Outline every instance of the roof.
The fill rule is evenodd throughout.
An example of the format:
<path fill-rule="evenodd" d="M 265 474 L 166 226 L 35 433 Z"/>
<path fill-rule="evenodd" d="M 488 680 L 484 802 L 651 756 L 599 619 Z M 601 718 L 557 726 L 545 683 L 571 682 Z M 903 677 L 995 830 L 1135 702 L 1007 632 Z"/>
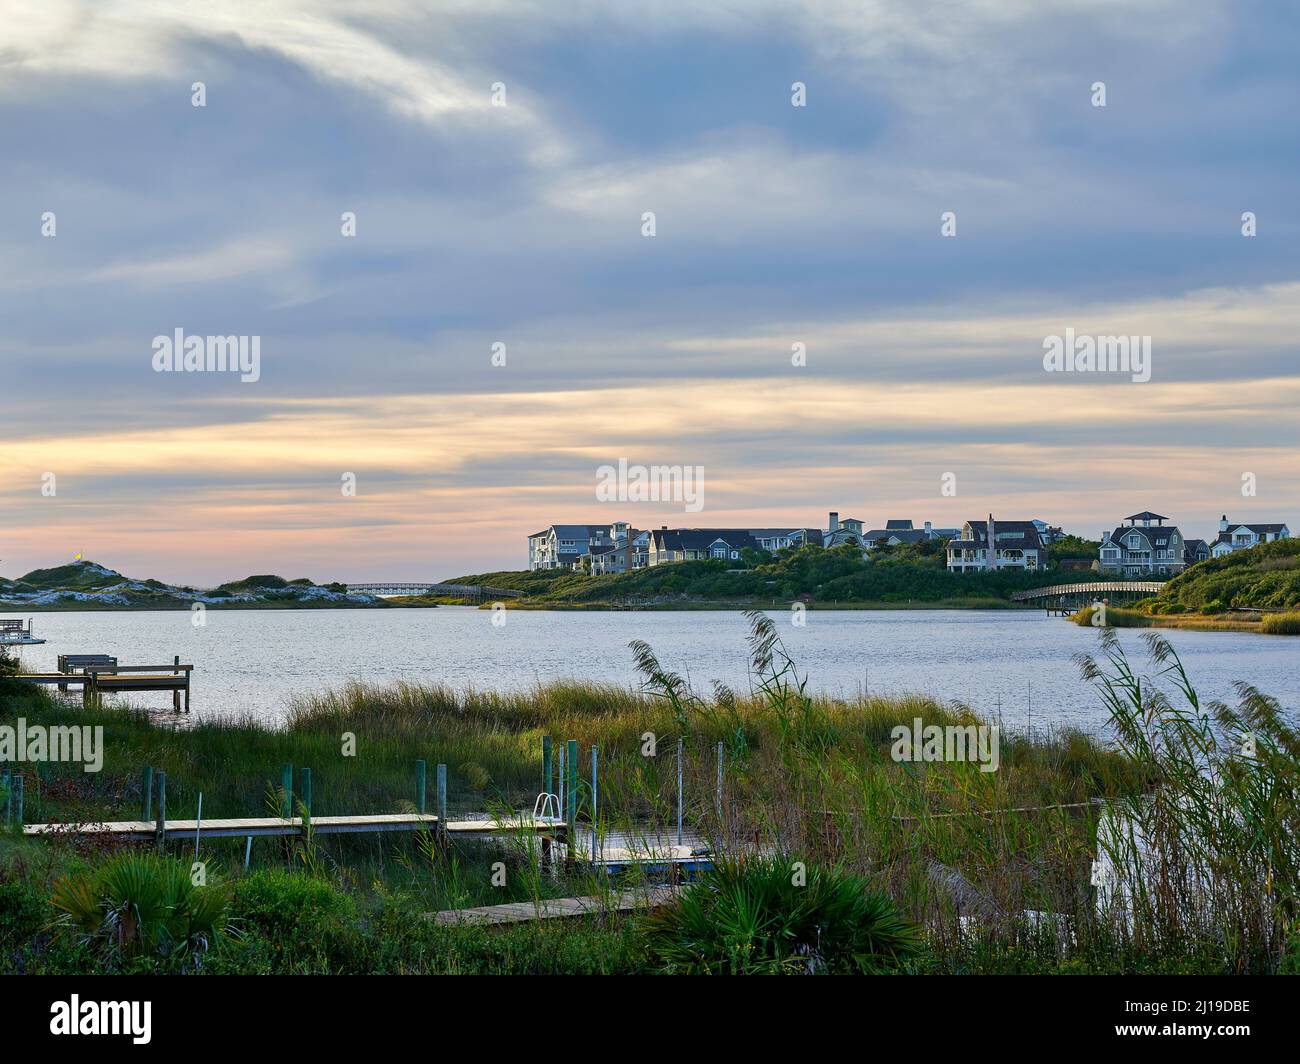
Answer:
<path fill-rule="evenodd" d="M 861 539 L 867 543 L 873 543 L 881 539 L 896 539 L 900 542 L 910 544 L 919 542 L 927 538 L 926 533 L 922 530 L 906 528 L 887 528 L 885 529 L 875 529 L 861 533 Z"/>
<path fill-rule="evenodd" d="M 909 519 L 887 519 L 885 530 L 908 530 L 912 529 L 912 521 Z"/>
<path fill-rule="evenodd" d="M 1278 534 L 1287 526 L 1283 523 L 1250 524 L 1242 523 L 1230 523 L 1228 531 L 1240 528 L 1246 528 L 1257 534 Z M 1220 539 L 1225 534 L 1220 533 Z"/>
<path fill-rule="evenodd" d="M 1123 519 L 1127 521 L 1148 520 L 1158 520 L 1163 521 L 1168 519 L 1166 516 L 1153 513 L 1149 511 L 1145 511 L 1140 513 L 1129 516 Z"/>
<path fill-rule="evenodd" d="M 1140 535 L 1152 545 L 1159 546 L 1167 544 L 1174 534 L 1181 536 L 1181 532 L 1178 526 L 1155 526 L 1151 527 L 1126 525 L 1117 527 L 1110 535 L 1111 540 L 1123 547 L 1122 539 L 1135 533 Z"/>
<path fill-rule="evenodd" d="M 733 549 L 741 549 L 748 547 L 757 549 L 757 544 L 748 531 L 736 529 L 659 529 L 652 531 L 652 537 L 660 545 L 660 549 L 675 550 L 707 550 L 714 544 L 720 540 Z"/>

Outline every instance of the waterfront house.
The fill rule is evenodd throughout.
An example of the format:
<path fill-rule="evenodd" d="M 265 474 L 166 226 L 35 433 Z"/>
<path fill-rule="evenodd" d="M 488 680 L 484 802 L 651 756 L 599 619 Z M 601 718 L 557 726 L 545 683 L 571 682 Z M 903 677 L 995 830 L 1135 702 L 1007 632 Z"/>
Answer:
<path fill-rule="evenodd" d="M 827 531 L 823 535 L 823 545 L 829 548 L 847 543 L 861 546 L 868 552 L 883 546 L 897 546 L 903 544 L 913 544 L 937 538 L 956 538 L 958 529 L 935 529 L 928 520 L 921 529 L 914 528 L 911 519 L 887 519 L 884 529 L 864 529 L 864 522 L 854 518 L 840 520 L 837 512 L 830 512 Z"/>
<path fill-rule="evenodd" d="M 1241 524 L 1231 523 L 1224 514 L 1220 520 L 1218 538 L 1209 546 L 1210 556 L 1221 557 L 1240 549 L 1246 549 L 1259 544 L 1291 537 L 1287 524 Z"/>
<path fill-rule="evenodd" d="M 1100 549 L 1100 567 L 1102 572 L 1130 577 L 1155 577 L 1176 575 L 1186 568 L 1185 541 L 1178 527 L 1164 524 L 1168 517 L 1147 511 L 1125 517 L 1126 524 L 1104 533 Z"/>
<path fill-rule="evenodd" d="M 648 563 L 649 532 L 632 528 L 624 522 L 615 522 L 611 529 L 612 543 L 595 546 L 591 550 L 591 574 L 596 575 L 622 573 L 644 568 Z"/>
<path fill-rule="evenodd" d="M 714 558 L 737 562 L 745 548 L 760 549 L 758 543 L 746 529 L 670 529 L 664 526 L 649 533 L 647 560 L 648 566 Z"/>
<path fill-rule="evenodd" d="M 1207 560 L 1211 557 L 1209 543 L 1200 539 L 1189 539 L 1184 541 L 1184 560 L 1188 566 Z"/>
<path fill-rule="evenodd" d="M 569 525 L 553 525 L 528 537 L 530 570 L 544 570 L 581 567 L 582 559 L 589 556 L 594 547 L 613 546 L 615 541 L 611 533 L 614 526 L 610 524 L 573 524 Z"/>
<path fill-rule="evenodd" d="M 1031 520 L 996 520 L 991 513 L 986 520 L 973 520 L 965 522 L 958 536 L 947 543 L 947 569 L 959 573 L 1013 569 L 1029 571 L 1042 571 L 1048 568 L 1048 546 L 1035 522 Z"/>

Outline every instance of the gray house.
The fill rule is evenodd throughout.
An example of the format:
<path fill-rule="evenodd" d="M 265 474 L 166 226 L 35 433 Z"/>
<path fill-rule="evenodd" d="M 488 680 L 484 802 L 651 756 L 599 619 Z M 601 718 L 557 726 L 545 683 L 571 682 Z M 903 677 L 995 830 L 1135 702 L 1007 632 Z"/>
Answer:
<path fill-rule="evenodd" d="M 1100 550 L 1100 567 L 1102 572 L 1130 577 L 1159 577 L 1176 575 L 1186 569 L 1186 543 L 1178 527 L 1163 524 L 1169 518 L 1147 511 L 1124 518 L 1126 523 L 1109 532 L 1104 532 Z"/>

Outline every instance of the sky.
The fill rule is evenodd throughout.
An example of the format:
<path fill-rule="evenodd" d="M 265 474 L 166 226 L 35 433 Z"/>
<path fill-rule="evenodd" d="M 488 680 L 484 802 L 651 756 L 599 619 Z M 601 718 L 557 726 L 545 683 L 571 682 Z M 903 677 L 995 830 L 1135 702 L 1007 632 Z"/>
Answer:
<path fill-rule="evenodd" d="M 327 580 L 431 580 L 527 565 L 526 536 L 552 523 L 823 528 L 830 509 L 878 528 L 890 517 L 953 527 L 972 517 L 1039 518 L 1093 538 L 1139 510 L 1165 513 L 1190 536 L 1213 538 L 1219 520 L 1300 522 L 1300 67 L 1300 8 L 1293 4 L 1208 0 L 745 1 L 543 2 L 0 0 L 0 576 L 86 557 L 133 575 L 204 585 L 259 572 Z M 705 506 L 597 499 L 598 469 L 618 463 L 703 467 Z M 1150 374 L 1047 370 L 1045 340 L 1066 335 L 1150 337 Z M 257 337 L 259 374 L 156 371 L 154 337 Z"/>

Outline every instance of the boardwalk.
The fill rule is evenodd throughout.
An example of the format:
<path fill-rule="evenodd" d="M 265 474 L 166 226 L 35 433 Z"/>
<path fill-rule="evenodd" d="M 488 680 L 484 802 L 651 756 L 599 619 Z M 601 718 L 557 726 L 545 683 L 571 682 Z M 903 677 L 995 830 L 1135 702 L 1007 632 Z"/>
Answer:
<path fill-rule="evenodd" d="M 487 586 L 444 583 L 428 583 L 402 581 L 349 583 L 348 591 L 382 597 L 393 596 L 440 596 L 484 599 L 489 598 L 514 598 L 524 596 L 522 591 Z"/>
<path fill-rule="evenodd" d="M 638 891 L 628 891 L 608 897 L 593 896 L 520 902 L 463 909 L 445 910 L 432 914 L 437 924 L 507 924 L 541 920 L 575 918 L 606 913 L 638 911 L 664 907 L 670 904 L 677 898 L 680 887 L 665 885 Z"/>
<path fill-rule="evenodd" d="M 196 832 L 202 837 L 272 837 L 301 835 L 304 830 L 304 818 L 263 817 L 224 819 L 167 819 L 162 829 L 164 839 L 194 839 Z M 309 818 L 310 830 L 316 834 L 332 834 L 427 830 L 437 830 L 439 818 L 435 814 L 406 813 L 342 816 L 318 816 Z M 132 841 L 157 840 L 160 826 L 154 821 L 135 820 L 118 822 L 48 823 L 23 825 L 23 834 L 44 836 L 77 835 Z M 550 819 L 521 818 L 504 821 L 485 819 L 447 821 L 443 829 L 452 836 L 482 838 L 513 834 L 561 834 L 565 826 Z"/>
<path fill-rule="evenodd" d="M 1121 581 L 1099 581 L 1047 586 L 1013 593 L 1010 600 L 1018 602 L 1032 602 L 1048 599 L 1085 598 L 1089 601 L 1103 594 L 1125 594 L 1143 597 L 1156 594 L 1163 588 L 1165 581 L 1149 581 L 1125 580 Z"/>

